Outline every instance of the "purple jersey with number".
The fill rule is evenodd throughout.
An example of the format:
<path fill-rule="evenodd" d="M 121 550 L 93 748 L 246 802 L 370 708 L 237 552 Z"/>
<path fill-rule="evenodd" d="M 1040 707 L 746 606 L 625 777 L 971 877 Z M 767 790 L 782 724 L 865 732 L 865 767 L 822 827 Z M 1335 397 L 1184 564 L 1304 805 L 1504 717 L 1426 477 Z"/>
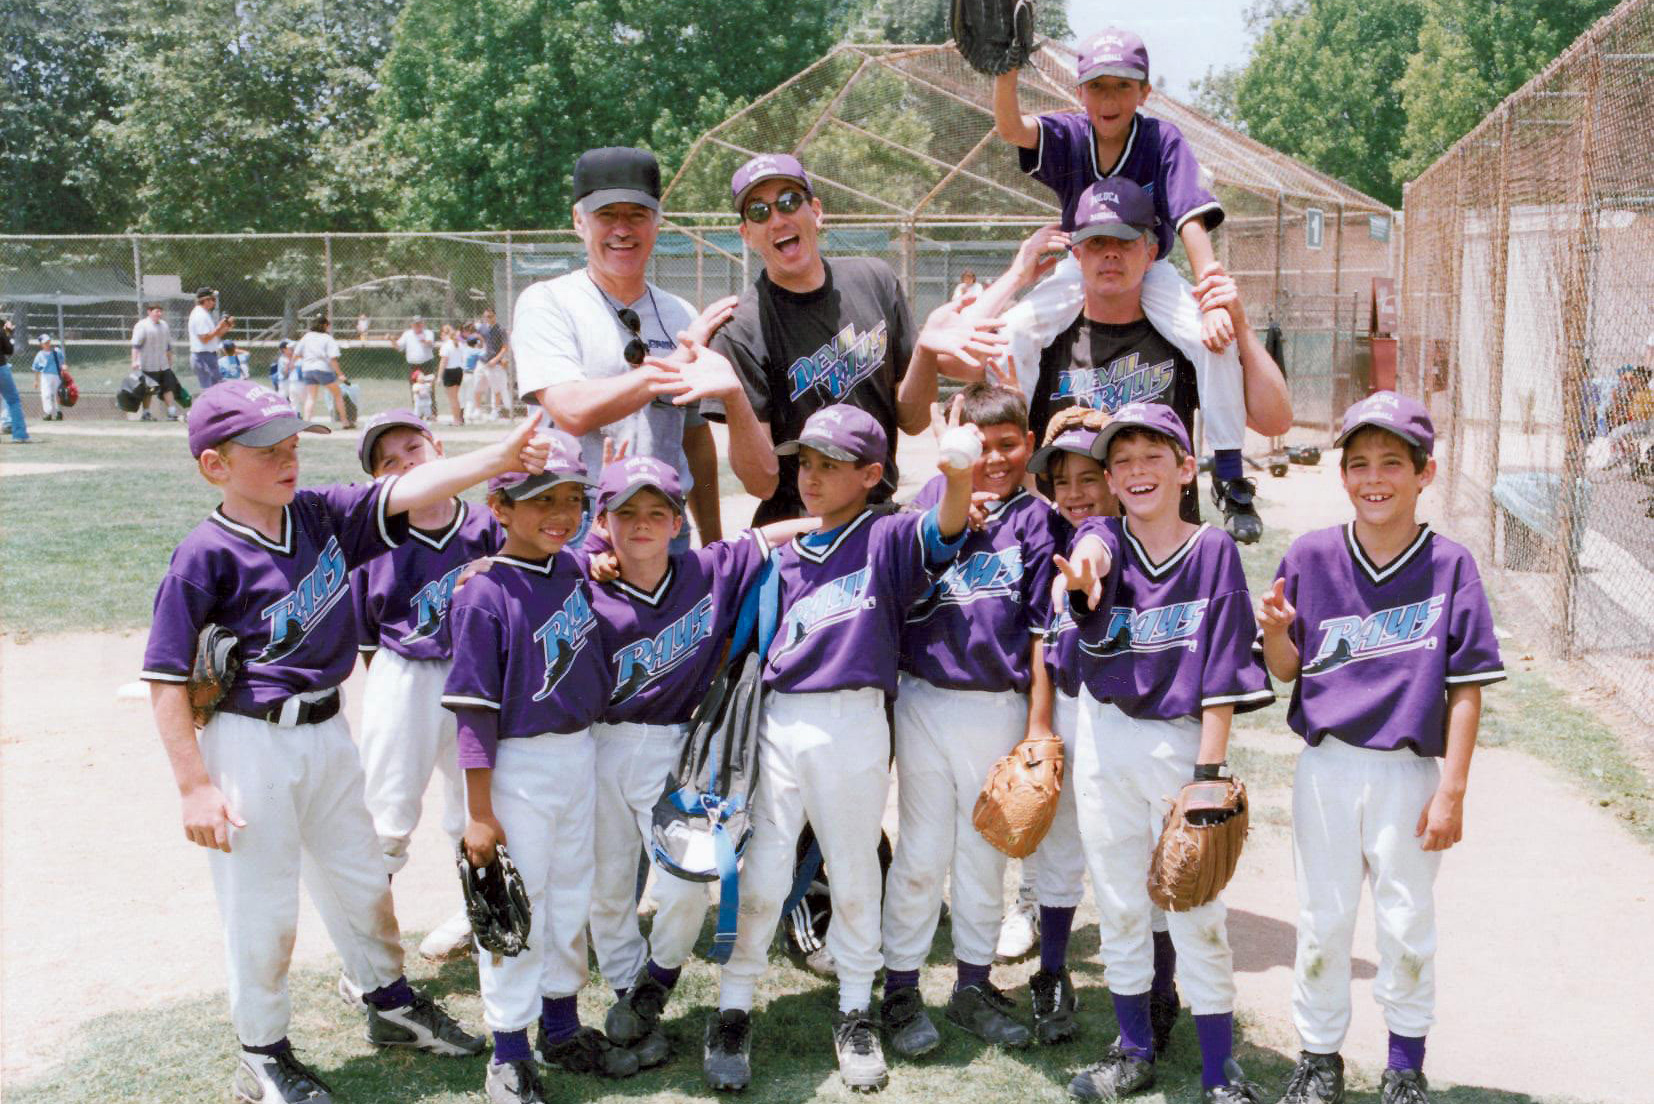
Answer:
<path fill-rule="evenodd" d="M 1110 701 L 1129 716 L 1141 719 L 1173 719 L 1200 715 L 1205 707 L 1233 705 L 1237 714 L 1266 706 L 1275 699 L 1264 668 L 1253 646 L 1258 631 L 1237 548 L 1225 532 L 1204 524 L 1162 562 L 1153 563 L 1122 517 L 1089 518 L 1080 525 L 1075 542 L 1090 534 L 1102 538 L 1114 562 L 1102 608 L 1079 618 L 1078 659 L 1083 684 L 1097 700 Z"/>
<path fill-rule="evenodd" d="M 1216 197 L 1201 184 L 1198 161 L 1175 124 L 1136 113 L 1124 148 L 1115 164 L 1106 168 L 1098 164 L 1096 139 L 1089 118 L 1082 112 L 1059 112 L 1038 116 L 1039 141 L 1035 150 L 1018 149 L 1021 169 L 1054 190 L 1061 204 L 1063 230 L 1072 231 L 1079 198 L 1094 182 L 1121 175 L 1141 186 L 1153 198 L 1158 218 L 1156 230 L 1160 258 L 1168 256 L 1175 233 L 1191 218 L 1200 217 L 1208 230 L 1218 227 L 1225 215 Z"/>
<path fill-rule="evenodd" d="M 960 547 L 960 539 L 944 543 L 937 528 L 935 511 L 883 514 L 868 510 L 836 530 L 796 538 L 779 551 L 780 606 L 778 628 L 767 654 L 763 683 L 767 688 L 792 694 L 876 687 L 893 699 L 896 693 L 899 646 L 904 619 Z"/>
<path fill-rule="evenodd" d="M 745 592 L 757 578 L 770 550 L 758 530 L 749 530 L 735 540 L 717 542 L 672 557 L 665 575 L 651 592 L 619 580 L 592 586 L 593 607 L 598 619 L 602 653 L 608 665 L 613 689 L 602 721 L 609 723 L 677 724 L 687 722 L 709 686 L 735 622 Z"/>
<path fill-rule="evenodd" d="M 602 655 L 584 560 L 565 550 L 539 562 L 498 554 L 489 572 L 475 576 L 454 595 L 449 612 L 454 661 L 445 685 L 442 703 L 462 716 L 469 710 L 498 714 L 492 727 L 500 740 L 582 731 L 601 716 L 610 694 L 610 675 Z M 461 738 L 460 763 L 467 767 L 493 766 L 495 746 L 473 745 Z"/>
<path fill-rule="evenodd" d="M 1008 498 L 992 505 L 984 529 L 968 533 L 960 552 L 908 615 L 902 641 L 902 669 L 942 688 L 968 690 L 1027 692 L 1031 680 L 1030 657 L 1032 639 L 1044 628 L 1049 616 L 1049 596 L 1056 548 L 1055 513 L 1045 501 L 1019 487 Z M 927 509 L 940 501 L 946 478 L 938 475 L 921 489 L 912 505 Z"/>
<path fill-rule="evenodd" d="M 385 508 L 394 478 L 379 483 L 298 490 L 282 515 L 280 539 L 274 541 L 216 511 L 194 529 L 175 550 L 155 598 L 152 627 L 145 653 L 143 678 L 153 681 L 185 683 L 192 668 L 199 631 L 210 622 L 228 629 L 238 638 L 243 665 L 220 708 L 232 712 L 259 714 L 294 695 L 324 690 L 342 684 L 354 665 L 356 635 L 351 596 L 351 569 L 392 549 L 407 536 L 407 514 L 386 515 Z"/>
<path fill-rule="evenodd" d="M 430 532 L 409 526 L 407 540 L 389 555 L 378 558 L 353 571 L 352 586 L 360 652 L 371 653 L 382 647 L 411 660 L 447 660 L 451 654 L 447 615 L 457 577 L 470 561 L 492 554 L 503 542 L 497 524 L 487 509 L 457 499 L 457 510 L 451 522 L 440 531 Z"/>
<path fill-rule="evenodd" d="M 1446 692 L 1456 685 L 1481 685 L 1505 678 L 1488 602 L 1472 554 L 1462 546 L 1421 525 L 1417 539 L 1389 565 L 1376 566 L 1361 547 L 1350 523 L 1305 534 L 1292 544 L 1276 572 L 1297 615 L 1287 631 L 1301 658 L 1300 676 L 1293 690 L 1288 716 L 1290 726 L 1314 746 L 1329 735 L 1355 746 L 1382 749 L 1409 747 L 1420 756 L 1439 757 L 1445 754 L 1447 717 Z"/>

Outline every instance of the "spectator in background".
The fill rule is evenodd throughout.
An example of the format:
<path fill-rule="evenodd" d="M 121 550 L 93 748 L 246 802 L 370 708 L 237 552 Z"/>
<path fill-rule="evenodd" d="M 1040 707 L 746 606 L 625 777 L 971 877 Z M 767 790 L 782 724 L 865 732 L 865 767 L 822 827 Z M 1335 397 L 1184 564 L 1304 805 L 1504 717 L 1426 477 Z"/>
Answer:
<path fill-rule="evenodd" d="M 304 388 L 303 418 L 310 421 L 319 387 L 326 387 L 332 399 L 335 420 L 345 419 L 347 408 L 338 384 L 342 374 L 339 363 L 340 347 L 330 332 L 330 320 L 323 315 L 312 322 L 311 330 L 298 340 L 297 351 Z M 342 428 L 347 429 L 355 428 L 355 422 L 346 421 Z"/>
<path fill-rule="evenodd" d="M 34 357 L 32 368 L 38 375 L 43 421 L 62 420 L 62 411 L 58 409 L 57 396 L 61 381 L 61 372 L 67 364 L 62 350 L 56 346 L 51 334 L 42 334 L 38 340 L 40 350 Z"/>
<path fill-rule="evenodd" d="M 300 366 L 296 351 L 296 346 L 293 341 L 284 339 L 279 344 L 275 359 L 269 367 L 272 388 L 297 409 L 301 402 L 302 382 L 300 375 Z"/>
<path fill-rule="evenodd" d="M 131 369 L 144 375 L 149 386 L 145 391 L 141 421 L 154 421 L 154 416 L 150 411 L 151 391 L 158 393 L 167 404 L 167 419 L 172 422 L 179 419 L 177 400 L 179 385 L 172 368 L 172 342 L 162 303 L 149 303 L 146 309 L 146 316 L 135 323 L 131 337 Z"/>
<path fill-rule="evenodd" d="M 29 436 L 20 398 L 11 369 L 10 360 L 15 350 L 12 337 L 14 326 L 10 319 L 0 323 L 0 400 L 4 405 L 4 425 L 0 425 L 0 432 L 9 432 L 14 443 L 33 443 L 33 439 Z"/>
<path fill-rule="evenodd" d="M 370 319 L 368 315 L 364 313 L 359 315 L 356 321 L 356 330 L 358 338 L 359 346 L 366 346 L 368 339 L 368 333 L 370 325 Z"/>
<path fill-rule="evenodd" d="M 422 317 L 416 315 L 408 328 L 395 338 L 389 339 L 391 344 L 402 351 L 412 377 L 414 371 L 424 372 L 432 370 L 431 362 L 436 356 L 437 336 L 426 328 Z M 450 394 L 450 402 L 453 424 L 462 424 L 463 420 L 457 403 L 457 391 L 461 376 L 456 376 Z M 447 387 L 446 372 L 442 384 Z"/>
<path fill-rule="evenodd" d="M 438 354 L 442 386 L 448 398 L 453 425 L 464 424 L 464 401 L 461 390 L 465 380 L 464 364 L 465 358 L 465 348 L 458 331 L 453 325 L 445 323 L 442 328 L 442 334 Z"/>
<path fill-rule="evenodd" d="M 951 300 L 967 303 L 973 300 L 981 293 L 982 289 L 973 270 L 964 270 L 950 297 Z"/>
<path fill-rule="evenodd" d="M 495 310 L 489 307 L 484 309 L 482 318 L 476 325 L 476 332 L 482 341 L 483 351 L 482 368 L 490 370 L 497 370 L 498 378 L 506 380 L 503 391 L 510 395 L 508 366 L 509 362 L 509 343 L 507 331 L 498 323 Z M 480 376 L 478 381 L 489 381 L 494 376 Z M 508 416 L 511 412 L 511 405 L 508 399 L 505 410 Z"/>
<path fill-rule="evenodd" d="M 234 317 L 227 315 L 220 319 L 213 317 L 218 303 L 218 293 L 214 289 L 203 287 L 196 291 L 196 305 L 189 316 L 188 325 L 192 365 L 202 391 L 218 382 L 218 355 L 222 345 L 222 337 L 233 327 Z"/>
<path fill-rule="evenodd" d="M 219 380 L 244 379 L 250 377 L 249 354 L 238 351 L 235 341 L 223 340 L 218 361 Z"/>

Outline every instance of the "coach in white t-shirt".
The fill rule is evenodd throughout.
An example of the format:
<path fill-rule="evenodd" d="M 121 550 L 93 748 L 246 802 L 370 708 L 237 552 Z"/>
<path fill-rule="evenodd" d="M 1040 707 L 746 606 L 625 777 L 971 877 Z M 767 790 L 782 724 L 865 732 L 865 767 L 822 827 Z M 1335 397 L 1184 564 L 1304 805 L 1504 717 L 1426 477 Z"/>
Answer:
<path fill-rule="evenodd" d="M 733 311 L 734 297 L 713 304 L 698 318 L 688 302 L 647 282 L 645 272 L 659 229 L 660 171 L 654 155 L 640 149 L 610 147 L 586 151 L 574 168 L 574 225 L 586 247 L 587 267 L 528 287 L 518 297 L 510 336 L 520 393 L 527 401 L 540 403 L 558 427 L 581 438 L 588 469 L 600 471 L 605 436 L 627 449 L 627 456 L 650 456 L 674 467 L 688 490 L 687 505 L 702 543 L 720 539 L 716 448 L 708 426 L 694 409 L 673 404 L 656 371 L 642 365 L 645 356 L 668 356 L 676 347 L 676 334 L 690 331 L 703 342 Z M 673 549 L 688 548 L 687 528 Z"/>
<path fill-rule="evenodd" d="M 226 315 L 221 319 L 213 318 L 219 298 L 215 289 L 203 287 L 196 291 L 196 305 L 188 318 L 188 331 L 191 353 L 191 365 L 203 390 L 219 382 L 218 359 L 223 335 L 233 327 L 233 316 Z"/>

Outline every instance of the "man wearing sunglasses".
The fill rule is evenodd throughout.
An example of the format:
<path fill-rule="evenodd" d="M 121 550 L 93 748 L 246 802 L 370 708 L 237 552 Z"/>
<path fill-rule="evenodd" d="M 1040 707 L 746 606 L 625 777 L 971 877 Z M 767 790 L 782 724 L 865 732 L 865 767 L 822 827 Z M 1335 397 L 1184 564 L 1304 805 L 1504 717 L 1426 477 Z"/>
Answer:
<path fill-rule="evenodd" d="M 575 164 L 573 223 L 586 249 L 586 267 L 527 287 L 518 298 L 509 345 L 516 360 L 519 392 L 527 401 L 540 403 L 556 426 L 580 438 L 588 470 L 600 470 L 605 436 L 632 456 L 648 456 L 674 467 L 688 492 L 687 505 L 703 544 L 720 538 L 716 450 L 709 428 L 693 407 L 671 402 L 683 388 L 674 372 L 645 362 L 645 357 L 665 357 L 677 349 L 676 335 L 685 332 L 703 342 L 733 311 L 734 297 L 716 302 L 698 317 L 687 301 L 648 282 L 645 273 L 659 230 L 660 169 L 654 155 L 641 149 L 609 147 L 586 151 Z M 690 547 L 687 529 L 672 545 L 675 552 Z"/>

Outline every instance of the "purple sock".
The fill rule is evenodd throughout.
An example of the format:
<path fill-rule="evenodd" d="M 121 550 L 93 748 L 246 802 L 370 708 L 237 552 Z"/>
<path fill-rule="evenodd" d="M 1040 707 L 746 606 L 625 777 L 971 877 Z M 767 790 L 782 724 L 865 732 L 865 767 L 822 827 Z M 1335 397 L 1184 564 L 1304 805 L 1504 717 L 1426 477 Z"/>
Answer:
<path fill-rule="evenodd" d="M 1390 1031 L 1387 1068 L 1399 1070 L 1410 1070 L 1422 1072 L 1426 1046 L 1426 1037 L 1406 1037 Z"/>
<path fill-rule="evenodd" d="M 1153 932 L 1153 977 L 1151 988 L 1153 994 L 1164 999 L 1171 999 L 1175 992 L 1175 978 L 1176 952 L 1169 932 L 1157 932 Z"/>
<path fill-rule="evenodd" d="M 972 964 L 956 959 L 956 969 L 957 973 L 955 991 L 988 982 L 990 974 L 990 966 Z"/>
<path fill-rule="evenodd" d="M 1041 970 L 1052 973 L 1061 973 L 1066 967 L 1066 955 L 1076 908 L 1072 907 L 1055 907 L 1042 905 L 1039 909 L 1040 919 L 1040 954 Z"/>
<path fill-rule="evenodd" d="M 572 995 L 564 997 L 542 997 L 541 1022 L 546 1041 L 550 1043 L 557 1043 L 572 1037 L 579 1031 L 580 1025 L 578 1017 L 576 996 Z"/>
<path fill-rule="evenodd" d="M 264 1056 L 274 1057 L 291 1049 L 291 1044 L 288 1038 L 285 1036 L 274 1043 L 262 1046 L 242 1046 L 242 1050 L 248 1053 Z"/>
<path fill-rule="evenodd" d="M 884 982 L 884 990 L 887 995 L 902 989 L 912 989 L 918 987 L 920 973 L 919 969 L 906 970 L 887 969 Z"/>
<path fill-rule="evenodd" d="M 1202 1060 L 1202 1080 L 1203 1090 L 1228 1084 L 1228 1078 L 1224 1066 L 1233 1053 L 1233 1013 L 1194 1015 L 1195 1026 Z"/>
<path fill-rule="evenodd" d="M 1121 1049 L 1145 1061 L 1154 1062 L 1149 1003 L 1149 994 L 1145 993 L 1126 995 L 1110 993 L 1119 1029 Z"/>
<path fill-rule="evenodd" d="M 493 1064 L 505 1064 L 516 1061 L 531 1061 L 533 1056 L 530 1048 L 527 1029 L 514 1031 L 494 1032 Z"/>
<path fill-rule="evenodd" d="M 678 982 L 681 972 L 681 967 L 668 969 L 660 966 L 651 957 L 646 964 L 646 968 L 651 978 L 668 990 L 672 990 Z"/>
<path fill-rule="evenodd" d="M 363 1000 L 381 1011 L 404 1007 L 413 1001 L 414 992 L 404 976 L 390 984 L 364 993 Z"/>
<path fill-rule="evenodd" d="M 1225 449 L 1214 451 L 1214 474 L 1218 479 L 1228 480 L 1242 478 L 1244 473 L 1241 449 Z"/>

